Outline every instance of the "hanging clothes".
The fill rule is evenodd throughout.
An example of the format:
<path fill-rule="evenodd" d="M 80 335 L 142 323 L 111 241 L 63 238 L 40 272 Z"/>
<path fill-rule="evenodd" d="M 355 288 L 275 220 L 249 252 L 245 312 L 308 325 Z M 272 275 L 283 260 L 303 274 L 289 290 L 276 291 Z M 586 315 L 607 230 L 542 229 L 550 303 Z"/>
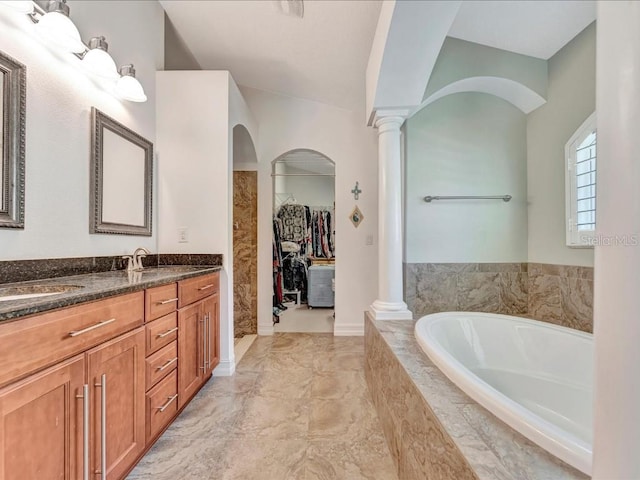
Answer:
<path fill-rule="evenodd" d="M 284 296 L 283 293 L 283 280 L 282 275 L 283 267 L 282 254 L 281 239 L 282 223 L 280 219 L 274 217 L 273 224 L 273 235 L 272 239 L 273 253 L 273 307 L 282 304 Z"/>
<path fill-rule="evenodd" d="M 305 208 L 305 206 L 296 204 L 285 204 L 280 207 L 278 214 L 278 218 L 282 220 L 283 227 L 281 240 L 291 241 L 302 244 L 305 242 L 307 230 L 307 214 Z"/>

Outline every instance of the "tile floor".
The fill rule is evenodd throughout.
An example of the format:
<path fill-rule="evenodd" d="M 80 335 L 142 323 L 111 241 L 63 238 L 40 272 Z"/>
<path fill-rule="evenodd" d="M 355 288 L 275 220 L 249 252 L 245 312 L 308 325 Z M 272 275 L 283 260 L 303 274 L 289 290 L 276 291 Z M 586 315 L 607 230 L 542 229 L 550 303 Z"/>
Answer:
<path fill-rule="evenodd" d="M 289 308 L 280 314 L 280 322 L 274 325 L 274 331 L 279 333 L 286 332 L 325 333 L 332 333 L 334 330 L 333 308 L 317 308 L 309 309 L 306 304 L 297 306 L 292 302 L 285 305 Z"/>
<path fill-rule="evenodd" d="M 364 377 L 363 337 L 334 337 L 330 334 L 282 333 L 269 337 L 258 337 L 240 362 L 234 377 L 214 377 L 199 393 L 131 473 L 127 480 L 153 479 L 270 480 L 398 480 Z"/>

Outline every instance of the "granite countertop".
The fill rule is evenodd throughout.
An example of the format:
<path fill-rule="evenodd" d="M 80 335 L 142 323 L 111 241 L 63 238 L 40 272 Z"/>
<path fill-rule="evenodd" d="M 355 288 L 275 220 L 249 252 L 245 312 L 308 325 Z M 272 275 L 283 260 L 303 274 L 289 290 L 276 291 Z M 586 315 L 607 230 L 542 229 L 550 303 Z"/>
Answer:
<path fill-rule="evenodd" d="M 17 319 L 25 316 L 113 296 L 137 291 L 221 270 L 221 266 L 182 266 L 149 267 L 137 272 L 129 272 L 122 270 L 78 275 L 47 279 L 5 284 L 0 285 L 0 322 Z M 46 286 L 48 291 L 53 292 L 61 286 L 73 286 L 80 287 L 65 292 L 47 296 L 32 298 L 2 301 L 2 293 L 13 295 L 25 291 L 35 285 Z"/>

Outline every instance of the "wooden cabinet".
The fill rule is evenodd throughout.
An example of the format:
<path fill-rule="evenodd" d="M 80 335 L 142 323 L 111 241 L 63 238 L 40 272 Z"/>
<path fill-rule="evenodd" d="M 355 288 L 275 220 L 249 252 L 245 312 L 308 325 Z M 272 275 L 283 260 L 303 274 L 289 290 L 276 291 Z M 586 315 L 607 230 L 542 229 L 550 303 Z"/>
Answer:
<path fill-rule="evenodd" d="M 204 340 L 203 335 L 204 321 L 201 304 L 198 303 L 181 309 L 178 314 L 178 355 L 179 359 L 178 366 L 178 379 L 179 407 L 182 408 L 186 403 L 198 390 L 202 384 L 204 377 L 204 369 L 203 348 Z"/>
<path fill-rule="evenodd" d="M 178 348 L 179 352 L 178 377 L 179 407 L 185 405 L 208 379 L 214 369 L 219 363 L 219 274 L 214 274 L 183 281 L 178 283 L 179 305 L 183 306 L 178 312 Z"/>
<path fill-rule="evenodd" d="M 0 386 L 43 368 L 54 364 L 63 359 L 85 351 L 89 348 L 129 331 L 143 324 L 144 316 L 143 291 L 76 306 L 31 317 L 13 322 L 0 324 L 0 363 L 3 367 L 0 371 Z"/>
<path fill-rule="evenodd" d="M 204 333 L 207 339 L 203 344 L 206 349 L 204 353 L 205 357 L 205 376 L 208 377 L 219 363 L 220 359 L 219 312 L 219 294 L 215 294 L 202 301 L 203 317 L 205 321 L 204 328 Z"/>
<path fill-rule="evenodd" d="M 106 469 L 106 476 L 108 480 L 121 478 L 136 460 L 145 447 L 145 335 L 142 327 L 86 352 L 87 362 L 88 382 L 93 390 L 91 398 L 91 428 L 93 435 L 90 460 L 91 471 L 96 473 Z"/>
<path fill-rule="evenodd" d="M 85 356 L 80 355 L 0 390 L 0 478 L 4 480 L 82 479 L 83 425 L 83 398 L 77 398 L 83 395 Z"/>
<path fill-rule="evenodd" d="M 147 432 L 147 437 L 150 441 L 169 424 L 178 411 L 178 383 L 177 372 L 174 370 L 171 374 L 166 377 L 147 393 L 146 397 L 147 401 L 147 420 L 146 424 Z"/>
<path fill-rule="evenodd" d="M 0 324 L 0 406 L 0 480 L 102 480 L 121 480 L 206 381 L 219 362 L 219 277 L 216 273 L 67 308 Z"/>

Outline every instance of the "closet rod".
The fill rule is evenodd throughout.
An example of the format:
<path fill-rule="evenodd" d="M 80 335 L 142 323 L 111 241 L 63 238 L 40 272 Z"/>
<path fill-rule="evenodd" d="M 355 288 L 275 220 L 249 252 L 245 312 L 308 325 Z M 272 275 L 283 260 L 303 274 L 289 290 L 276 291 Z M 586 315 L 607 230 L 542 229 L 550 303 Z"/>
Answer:
<path fill-rule="evenodd" d="M 326 174 L 314 173 L 302 174 L 295 173 L 291 174 L 271 174 L 272 177 L 289 176 L 326 176 L 335 177 L 335 174 Z"/>
<path fill-rule="evenodd" d="M 425 196 L 424 199 L 425 202 L 429 203 L 434 200 L 455 200 L 478 199 L 490 199 L 503 200 L 504 202 L 508 202 L 512 199 L 512 195 L 503 195 L 499 196 Z"/>

